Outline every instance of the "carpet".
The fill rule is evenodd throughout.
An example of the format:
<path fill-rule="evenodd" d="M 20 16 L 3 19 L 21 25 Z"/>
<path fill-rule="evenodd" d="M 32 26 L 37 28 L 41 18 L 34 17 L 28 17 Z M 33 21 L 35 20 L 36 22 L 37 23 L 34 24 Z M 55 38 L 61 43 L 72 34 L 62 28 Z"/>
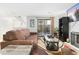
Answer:
<path fill-rule="evenodd" d="M 31 55 L 48 55 L 46 51 L 44 51 L 46 50 L 41 47 L 37 45 L 37 47 L 33 48 L 31 52 Z"/>

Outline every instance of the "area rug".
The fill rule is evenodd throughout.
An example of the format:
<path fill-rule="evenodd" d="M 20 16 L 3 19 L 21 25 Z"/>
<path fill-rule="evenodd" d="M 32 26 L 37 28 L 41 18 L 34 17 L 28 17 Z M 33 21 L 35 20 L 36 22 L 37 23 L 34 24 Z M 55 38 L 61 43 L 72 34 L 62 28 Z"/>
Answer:
<path fill-rule="evenodd" d="M 32 55 L 48 55 L 45 50 L 46 49 L 44 49 L 41 47 L 37 45 L 37 47 L 32 49 L 31 54 Z"/>

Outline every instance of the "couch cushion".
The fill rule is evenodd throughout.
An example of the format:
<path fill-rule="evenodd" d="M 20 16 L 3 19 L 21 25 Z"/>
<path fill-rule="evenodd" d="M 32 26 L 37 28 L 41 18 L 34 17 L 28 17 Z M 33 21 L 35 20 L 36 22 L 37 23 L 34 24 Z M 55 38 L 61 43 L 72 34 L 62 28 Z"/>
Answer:
<path fill-rule="evenodd" d="M 16 34 L 17 39 L 24 40 L 30 36 L 30 31 L 27 29 L 19 29 L 21 30 L 16 30 L 15 34 Z"/>
<path fill-rule="evenodd" d="M 31 40 L 35 43 L 33 44 L 37 44 L 37 35 L 31 35 L 31 36 L 26 39 L 26 40 L 30 40 L 31 42 Z"/>
<path fill-rule="evenodd" d="M 16 37 L 14 31 L 10 31 L 6 32 L 6 35 L 3 35 L 3 39 L 6 41 L 9 41 L 16 40 Z"/>
<path fill-rule="evenodd" d="M 15 33 L 17 40 L 25 40 L 25 36 L 24 35 L 20 30 L 16 30 Z"/>
<path fill-rule="evenodd" d="M 21 33 L 26 37 L 24 38 L 28 38 L 30 36 L 30 32 L 29 29 L 21 29 Z"/>

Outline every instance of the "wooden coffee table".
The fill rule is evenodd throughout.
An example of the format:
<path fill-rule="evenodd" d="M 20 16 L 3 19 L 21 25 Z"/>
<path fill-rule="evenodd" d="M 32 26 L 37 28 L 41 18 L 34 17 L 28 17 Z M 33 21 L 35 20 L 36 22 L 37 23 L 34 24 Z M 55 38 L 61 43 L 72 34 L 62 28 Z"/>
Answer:
<path fill-rule="evenodd" d="M 8 45 L 8 46 L 2 49 L 1 52 L 2 55 L 29 55 L 33 46 L 34 45 Z"/>

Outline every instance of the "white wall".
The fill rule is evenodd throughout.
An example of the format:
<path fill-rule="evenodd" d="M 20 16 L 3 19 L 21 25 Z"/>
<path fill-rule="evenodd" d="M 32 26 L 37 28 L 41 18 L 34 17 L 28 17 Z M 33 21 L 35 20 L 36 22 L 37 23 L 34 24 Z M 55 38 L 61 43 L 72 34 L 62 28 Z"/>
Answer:
<path fill-rule="evenodd" d="M 79 21 L 75 21 L 77 22 L 73 22 L 69 23 L 69 38 L 71 41 L 71 32 L 79 32 Z"/>
<path fill-rule="evenodd" d="M 73 9 L 69 11 L 68 16 L 72 18 L 74 22 L 70 22 L 69 25 L 69 38 L 71 41 L 71 32 L 79 32 L 79 21 L 76 21 L 75 13 L 76 9 L 77 8 L 73 8 Z"/>
<path fill-rule="evenodd" d="M 62 16 L 63 17 L 67 16 L 67 13 L 65 12 L 62 13 L 54 17 L 54 28 L 59 28 L 59 20 Z"/>
<path fill-rule="evenodd" d="M 23 16 L 23 17 L 20 18 L 12 16 L 11 17 L 7 16 L 6 17 L 2 16 L 1 18 L 0 16 L 0 41 L 4 40 L 3 39 L 3 34 L 7 33 L 6 32 L 10 30 L 14 30 L 22 28 L 27 28 L 27 18 Z"/>
<path fill-rule="evenodd" d="M 70 32 L 79 32 L 79 21 L 75 21 L 77 22 L 73 22 L 69 23 L 69 28 Z"/>

